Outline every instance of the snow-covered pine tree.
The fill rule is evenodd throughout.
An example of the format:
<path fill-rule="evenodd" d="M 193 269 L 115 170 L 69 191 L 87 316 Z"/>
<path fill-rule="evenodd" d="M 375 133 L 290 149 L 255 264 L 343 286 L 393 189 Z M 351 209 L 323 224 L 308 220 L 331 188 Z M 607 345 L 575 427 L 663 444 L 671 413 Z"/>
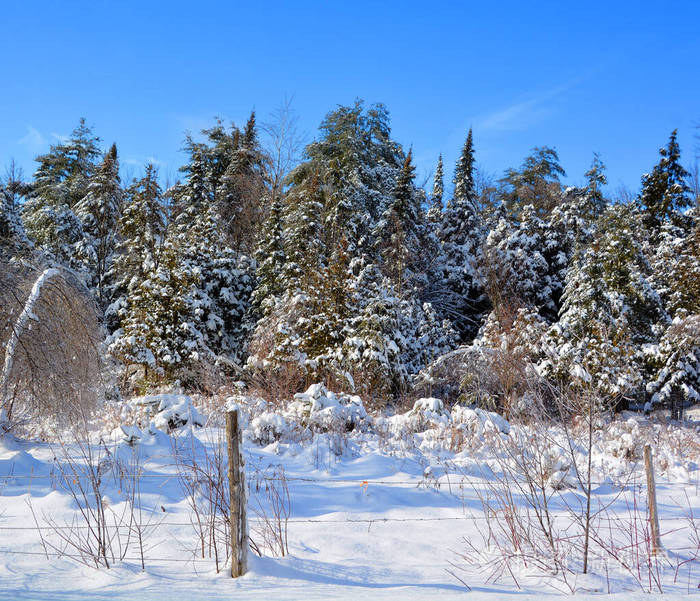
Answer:
<path fill-rule="evenodd" d="M 419 361 L 416 371 L 429 364 L 442 355 L 454 349 L 458 343 L 458 333 L 453 329 L 451 321 L 442 319 L 430 303 L 423 303 L 422 308 L 422 316 L 418 323 L 418 337 L 416 341 Z"/>
<path fill-rule="evenodd" d="M 223 354 L 237 361 L 242 359 L 246 341 L 241 339 L 240 333 L 248 327 L 242 323 L 248 311 L 253 283 L 254 263 L 244 255 L 238 256 L 225 242 L 225 235 L 219 223 L 213 192 L 210 184 L 206 150 L 202 145 L 192 144 L 189 163 L 181 169 L 187 176 L 185 181 L 178 185 L 174 194 L 175 218 L 170 228 L 169 237 L 181 264 L 187 264 L 196 278 L 195 287 L 190 296 L 197 322 L 190 325 L 202 335 L 202 346 L 215 356 Z"/>
<path fill-rule="evenodd" d="M 30 246 L 19 212 L 19 208 L 15 201 L 15 193 L 5 184 L 0 183 L 0 247 L 4 251 L 8 251 L 13 254 L 23 249 L 28 249 Z"/>
<path fill-rule="evenodd" d="M 551 301 L 545 308 L 542 314 L 551 322 L 556 320 L 561 306 L 561 298 L 569 265 L 576 249 L 590 243 L 595 228 L 595 224 L 601 201 L 594 195 L 598 194 L 588 187 L 584 188 L 570 187 L 565 190 L 559 203 L 548 216 L 544 223 L 544 242 L 541 252 L 548 265 L 548 278 Z"/>
<path fill-rule="evenodd" d="M 461 153 L 456 165 L 453 179 L 454 189 L 452 201 L 448 203 L 448 207 L 452 204 L 461 202 L 467 199 L 474 204 L 475 199 L 474 162 L 473 132 L 470 128 Z"/>
<path fill-rule="evenodd" d="M 27 234 L 38 248 L 46 252 L 56 261 L 79 270 L 84 269 L 88 259 L 89 249 L 85 243 L 86 237 L 82 223 L 75 213 L 76 204 L 86 195 L 88 181 L 97 168 L 97 161 L 100 157 L 99 140 L 82 118 L 79 124 L 66 142 L 52 145 L 48 153 L 37 157 L 38 166 L 21 212 Z"/>
<path fill-rule="evenodd" d="M 432 280 L 430 300 L 443 319 L 449 319 L 463 342 L 472 339 L 478 329 L 485 307 L 485 298 L 477 269 L 483 236 L 476 203 L 476 194 L 474 178 L 474 158 L 473 135 L 470 129 L 461 154 L 456 165 L 454 177 L 454 193 L 443 214 L 439 236 L 441 244 L 441 249 Z"/>
<path fill-rule="evenodd" d="M 326 268 L 326 250 L 323 244 L 323 229 L 322 224 L 324 200 L 318 173 L 304 174 L 296 171 L 296 177 L 300 178 L 286 198 L 283 236 L 285 261 L 282 267 L 280 297 L 276 303 L 277 317 L 285 325 L 275 338 L 275 344 L 267 356 L 268 360 L 298 365 L 300 369 L 316 373 L 318 356 L 326 353 L 328 345 L 323 329 L 318 329 L 318 319 L 325 323 L 324 316 L 319 315 L 322 293 L 323 274 Z"/>
<path fill-rule="evenodd" d="M 393 397 L 401 393 L 407 387 L 409 374 L 402 359 L 402 349 L 405 345 L 405 338 L 401 330 L 400 318 L 401 302 L 383 277 L 376 264 L 371 264 L 363 268 L 357 279 L 357 295 L 355 301 L 355 310 L 350 327 L 351 335 L 346 338 L 343 345 L 342 354 L 345 361 L 346 370 L 354 381 L 355 389 L 370 405 L 383 406 Z"/>
<path fill-rule="evenodd" d="M 414 288 L 417 271 L 415 267 L 419 258 L 420 224 L 420 210 L 419 199 L 413 184 L 415 168 L 412 162 L 412 150 L 408 151 L 397 179 L 392 201 L 382 214 L 374 230 L 374 235 L 381 262 L 381 271 L 393 286 L 396 293 L 400 298 Z"/>
<path fill-rule="evenodd" d="M 672 219 L 662 224 L 656 237 L 656 244 L 647 244 L 647 252 L 651 268 L 649 277 L 654 287 L 658 291 L 669 314 L 674 317 L 681 311 L 691 314 L 700 314 L 700 221 L 695 220 L 695 224 L 690 228 L 686 226 L 683 216 L 676 214 L 676 219 Z"/>
<path fill-rule="evenodd" d="M 166 216 L 162 190 L 158 181 L 158 170 L 153 164 L 148 164 L 143 177 L 133 183 L 127 190 L 127 198 L 120 218 L 119 229 L 121 235 L 119 265 L 119 275 L 126 279 L 140 279 L 152 265 L 157 265 L 159 257 L 159 249 L 164 240 L 166 231 Z"/>
<path fill-rule="evenodd" d="M 681 310 L 661 338 L 659 344 L 653 347 L 647 354 L 656 368 L 653 379 L 648 383 L 646 388 L 651 398 L 645 409 L 650 410 L 656 405 L 667 406 L 673 405 L 678 400 L 685 404 L 700 403 L 700 314 L 688 315 L 685 310 Z M 681 407 L 671 406 L 672 411 L 678 412 Z M 680 399 L 673 398 L 678 395 Z"/>
<path fill-rule="evenodd" d="M 513 225 L 508 217 L 502 216 L 496 226 L 488 235 L 485 246 L 484 267 L 488 293 L 491 304 L 497 311 L 502 307 L 508 307 L 508 311 L 519 308 L 537 309 L 542 315 L 550 315 L 557 310 L 553 299 L 549 264 L 544 255 L 547 244 L 547 224 L 537 214 L 534 205 L 527 205 L 522 208 L 520 223 Z"/>
<path fill-rule="evenodd" d="M 388 112 L 382 104 L 373 105 L 366 109 L 361 101 L 356 101 L 353 106 L 342 106 L 328 114 L 320 126 L 321 137 L 306 148 L 306 154 L 315 171 L 322 174 L 322 185 L 327 188 L 324 224 L 327 246 L 332 250 L 341 239 L 347 239 L 347 251 L 354 261 L 365 255 L 373 256 L 374 252 L 374 242 L 372 232 L 379 218 L 393 200 L 393 190 L 405 157 L 398 144 L 391 139 Z M 298 169 L 307 169 L 303 163 Z"/>
<path fill-rule="evenodd" d="M 596 390 L 605 398 L 629 397 L 640 392 L 643 375 L 642 357 L 640 351 L 642 345 L 654 342 L 660 324 L 666 323 L 667 318 L 658 295 L 646 279 L 647 267 L 637 235 L 640 229 L 639 216 L 633 208 L 621 204 L 609 207 L 600 222 L 590 245 L 578 249 L 568 270 L 560 319 L 550 330 L 550 356 L 541 366 L 543 373 L 557 377 L 566 382 L 581 380 L 590 381 Z"/>
<path fill-rule="evenodd" d="M 117 239 L 116 235 L 123 195 L 120 179 L 116 145 L 114 143 L 105 155 L 101 164 L 88 180 L 85 195 L 75 205 L 76 214 L 82 221 L 88 260 L 87 266 L 92 277 L 92 282 L 98 301 L 103 308 L 108 300 L 107 275 L 111 267 Z"/>
<path fill-rule="evenodd" d="M 686 179 L 689 174 L 680 162 L 680 148 L 677 141 L 677 130 L 674 130 L 671 134 L 667 145 L 659 150 L 661 158 L 650 174 L 642 176 L 642 188 L 638 200 L 639 204 L 643 210 L 645 223 L 653 232 L 657 232 L 662 222 L 668 219 L 673 211 L 681 211 L 691 205 L 690 192 Z"/>
<path fill-rule="evenodd" d="M 154 164 L 148 164 L 143 177 L 133 183 L 126 191 L 126 196 L 119 222 L 119 243 L 110 276 L 113 282 L 112 302 L 105 312 L 109 331 L 117 330 L 121 321 L 127 318 L 130 308 L 130 299 L 145 278 L 158 268 L 161 247 L 165 239 L 166 227 L 166 217 L 162 191 L 158 181 L 158 173 Z"/>
<path fill-rule="evenodd" d="M 256 286 L 252 296 L 252 310 L 254 315 L 261 317 L 269 315 L 283 291 L 284 285 L 283 274 L 285 269 L 286 257 L 284 249 L 283 230 L 283 205 L 281 199 L 275 199 L 272 203 L 268 214 L 262 226 L 262 231 L 255 255 L 257 263 L 256 278 Z"/>
<path fill-rule="evenodd" d="M 158 265 L 152 265 L 143 278 L 131 287 L 127 308 L 121 316 L 120 327 L 111 341 L 109 352 L 125 365 L 125 381 L 137 390 L 141 390 L 155 383 L 179 380 L 186 385 L 197 384 L 201 379 L 203 361 L 210 360 L 212 353 L 206 343 L 198 310 L 200 301 L 196 292 L 200 283 L 200 274 L 187 263 L 180 260 L 177 249 L 167 239 L 161 247 Z"/>
<path fill-rule="evenodd" d="M 606 167 L 600 158 L 599 153 L 595 153 L 589 170 L 584 174 L 587 180 L 587 204 L 581 207 L 581 209 L 588 209 L 580 215 L 592 222 L 603 213 L 608 203 L 603 193 L 602 189 L 608 182 L 605 173 Z"/>
<path fill-rule="evenodd" d="M 440 153 L 438 160 L 433 180 L 433 189 L 432 187 L 430 206 L 427 216 L 430 223 L 438 225 L 442 220 L 444 188 L 444 172 L 442 155 Z"/>

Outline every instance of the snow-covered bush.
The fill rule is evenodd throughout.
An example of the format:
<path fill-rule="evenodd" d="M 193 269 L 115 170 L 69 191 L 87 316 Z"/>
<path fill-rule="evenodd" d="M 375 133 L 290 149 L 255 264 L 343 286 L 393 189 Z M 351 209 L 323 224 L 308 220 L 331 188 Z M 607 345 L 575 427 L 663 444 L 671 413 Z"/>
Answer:
<path fill-rule="evenodd" d="M 647 391 L 653 396 L 645 409 L 649 410 L 655 405 L 667 405 L 672 398 L 674 392 L 682 393 L 683 401 L 697 403 L 700 399 L 700 315 L 681 315 L 674 320 L 662 337 L 659 345 L 654 345 L 648 354 L 652 356 L 654 363 L 658 365 L 654 380 L 646 385 Z"/>
<path fill-rule="evenodd" d="M 415 401 L 412 409 L 406 413 L 393 416 L 389 419 L 390 424 L 393 431 L 398 434 L 405 433 L 414 433 L 423 432 L 432 428 L 438 428 L 447 426 L 451 419 L 449 411 L 445 408 L 442 400 L 435 398 L 422 398 Z"/>
<path fill-rule="evenodd" d="M 329 433 L 342 436 L 354 431 L 367 431 L 372 425 L 372 421 L 366 410 L 360 397 L 343 393 L 335 393 L 327 390 L 323 384 L 313 384 L 305 392 L 295 394 L 293 400 L 276 411 L 268 411 L 264 400 L 244 397 L 240 406 L 248 411 L 252 417 L 247 433 L 254 442 L 267 445 L 277 441 L 296 442 L 310 437 L 315 433 Z M 242 400 L 237 396 L 238 403 Z"/>
<path fill-rule="evenodd" d="M 453 408 L 451 414 L 454 425 L 462 425 L 464 429 L 473 437 L 483 438 L 484 433 L 489 432 L 499 432 L 505 434 L 509 434 L 510 430 L 510 425 L 506 419 L 496 413 L 477 408 L 473 409 L 457 405 Z"/>
<path fill-rule="evenodd" d="M 265 412 L 258 416 L 251 421 L 250 430 L 251 439 L 258 444 L 267 445 L 279 440 L 289 435 L 293 429 L 293 425 L 283 416 L 277 413 L 271 412 Z"/>
<path fill-rule="evenodd" d="M 182 394 L 165 393 L 148 396 L 138 397 L 131 400 L 131 404 L 145 408 L 147 417 L 149 417 L 153 426 L 166 432 L 171 432 L 187 425 L 192 425 L 202 427 L 205 423 L 205 419 L 194 405 L 191 397 Z"/>
<path fill-rule="evenodd" d="M 349 431 L 365 428 L 369 425 L 370 419 L 360 397 L 343 393 L 336 394 L 327 390 L 323 384 L 314 384 L 303 393 L 294 394 L 294 400 L 287 408 L 285 416 L 314 431 L 333 431 L 342 430 Z"/>
<path fill-rule="evenodd" d="M 604 446 L 605 453 L 617 458 L 622 458 L 631 461 L 640 460 L 643 455 L 643 448 L 646 438 L 641 431 L 639 423 L 633 419 L 629 419 L 624 422 L 616 422 L 612 424 L 610 434 L 605 441 Z"/>

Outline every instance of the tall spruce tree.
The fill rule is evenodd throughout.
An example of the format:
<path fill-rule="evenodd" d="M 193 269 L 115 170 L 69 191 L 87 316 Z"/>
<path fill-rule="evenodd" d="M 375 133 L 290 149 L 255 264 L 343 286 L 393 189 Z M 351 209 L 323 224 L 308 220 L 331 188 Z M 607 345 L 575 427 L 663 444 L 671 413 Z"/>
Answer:
<path fill-rule="evenodd" d="M 473 136 L 472 129 L 470 128 L 461 153 L 456 165 L 453 180 L 454 188 L 453 203 L 458 203 L 467 200 L 473 204 L 476 199 L 476 195 L 474 177 L 474 157 Z"/>
<path fill-rule="evenodd" d="M 442 155 L 440 153 L 434 176 L 430 207 L 428 211 L 428 220 L 432 223 L 439 224 L 441 220 L 443 208 L 444 184 L 444 172 Z"/>
<path fill-rule="evenodd" d="M 88 180 L 85 195 L 75 205 L 76 213 L 82 222 L 85 239 L 85 244 L 88 249 L 88 265 L 96 292 L 97 299 L 104 307 L 108 300 L 107 279 L 116 246 L 117 223 L 120 215 L 123 193 L 120 180 L 116 145 L 114 143 L 105 155 L 101 164 Z"/>
<path fill-rule="evenodd" d="M 99 147 L 100 140 L 86 124 L 83 118 L 67 141 L 52 145 L 49 152 L 36 158 L 38 166 L 21 212 L 27 233 L 40 249 L 46 252 L 55 260 L 63 264 L 83 271 L 90 258 L 90 249 L 82 223 L 75 213 L 76 205 L 86 195 L 88 183 L 98 167 L 97 162 L 101 154 Z"/>
<path fill-rule="evenodd" d="M 482 231 L 476 203 L 476 193 L 474 175 L 474 151 L 472 130 L 470 128 L 461 154 L 457 162 L 453 181 L 454 185 L 454 194 L 443 214 L 439 236 L 441 243 L 441 250 L 433 280 L 430 300 L 442 319 L 449 319 L 458 332 L 462 341 L 470 340 L 476 332 L 484 307 L 484 298 L 477 269 L 482 241 Z"/>
<path fill-rule="evenodd" d="M 166 219 L 163 195 L 158 180 L 158 173 L 154 164 L 147 164 L 144 176 L 135 182 L 127 189 L 118 228 L 119 241 L 112 269 L 113 291 L 113 300 L 106 312 L 109 329 L 114 330 L 118 328 L 120 322 L 126 318 L 129 310 L 129 300 L 147 275 L 158 267 L 161 247 L 165 241 Z"/>
<path fill-rule="evenodd" d="M 283 235 L 283 207 L 280 199 L 275 199 L 272 203 L 268 214 L 262 226 L 262 231 L 255 255 L 257 263 L 256 274 L 256 285 L 252 298 L 252 304 L 253 318 L 267 316 L 273 310 L 275 303 L 282 295 L 284 284 L 283 276 L 286 260 Z"/>
<path fill-rule="evenodd" d="M 602 188 L 608 183 L 605 173 L 606 167 L 600 158 L 599 153 L 595 153 L 590 168 L 585 174 L 587 181 L 588 198 L 590 202 L 591 213 L 583 216 L 591 220 L 595 219 L 602 214 L 607 204 L 607 202 L 603 194 Z"/>
<path fill-rule="evenodd" d="M 638 201 L 644 212 L 644 221 L 653 231 L 657 231 L 663 221 L 667 220 L 673 211 L 681 211 L 691 205 L 690 190 L 686 180 L 689 174 L 680 163 L 680 148 L 677 142 L 677 130 L 674 130 L 671 134 L 667 145 L 659 150 L 661 158 L 650 174 L 645 174 L 642 178 L 642 189 Z"/>
<path fill-rule="evenodd" d="M 418 257 L 419 239 L 420 208 L 417 195 L 413 183 L 415 168 L 412 161 L 412 150 L 409 150 L 397 179 L 392 201 L 382 215 L 376 227 L 375 236 L 380 254 L 382 271 L 394 287 L 399 297 L 410 290 L 415 281 L 414 263 Z"/>

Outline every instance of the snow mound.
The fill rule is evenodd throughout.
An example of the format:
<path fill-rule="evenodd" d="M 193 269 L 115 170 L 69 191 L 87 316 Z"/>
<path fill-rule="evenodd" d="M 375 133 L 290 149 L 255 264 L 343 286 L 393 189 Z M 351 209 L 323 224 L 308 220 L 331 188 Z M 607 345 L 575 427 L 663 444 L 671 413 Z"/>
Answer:
<path fill-rule="evenodd" d="M 250 438 L 255 442 L 262 445 L 267 445 L 280 440 L 284 437 L 288 437 L 293 429 L 293 425 L 283 416 L 274 412 L 265 412 L 253 419 L 250 425 Z"/>
<path fill-rule="evenodd" d="M 189 424 L 200 427 L 204 426 L 206 420 L 194 405 L 190 396 L 171 393 L 158 394 L 133 398 L 131 403 L 136 406 L 145 407 L 148 411 L 152 426 L 158 429 L 169 433 Z"/>
<path fill-rule="evenodd" d="M 507 420 L 497 413 L 491 412 L 478 408 L 473 409 L 457 405 L 452 410 L 452 420 L 455 425 L 462 425 L 467 432 L 473 436 L 482 438 L 486 432 L 496 432 L 506 434 L 510 434 L 510 425 Z"/>
<path fill-rule="evenodd" d="M 317 432 L 336 431 L 340 429 L 351 431 L 364 428 L 369 425 L 370 420 L 362 401 L 360 397 L 343 393 L 338 394 L 328 391 L 323 384 L 313 384 L 303 393 L 294 394 L 294 400 L 288 407 L 284 415 L 288 419 L 299 423 L 303 426 Z"/>
<path fill-rule="evenodd" d="M 4 437 L 0 437 L 0 478 L 2 478 L 0 484 L 7 483 L 7 479 L 12 480 L 12 476 L 31 474 L 35 475 L 42 474 L 48 474 L 50 470 L 47 464 L 36 459 L 28 452 L 20 448 L 11 436 L 8 435 Z"/>
<path fill-rule="evenodd" d="M 386 421 L 389 427 L 389 431 L 399 438 L 405 434 L 413 434 L 423 432 L 435 428 L 443 428 L 449 424 L 451 420 L 450 412 L 445 408 L 442 400 L 435 398 L 421 398 L 415 401 L 412 409 L 403 414 L 399 414 L 389 417 Z"/>

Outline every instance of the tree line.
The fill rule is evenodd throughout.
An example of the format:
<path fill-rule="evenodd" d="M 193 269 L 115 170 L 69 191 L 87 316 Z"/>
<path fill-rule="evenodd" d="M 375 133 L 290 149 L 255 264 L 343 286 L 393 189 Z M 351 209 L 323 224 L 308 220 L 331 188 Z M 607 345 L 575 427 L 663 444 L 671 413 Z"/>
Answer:
<path fill-rule="evenodd" d="M 508 169 L 499 180 L 485 177 L 476 167 L 476 142 L 470 129 L 454 170 L 452 194 L 446 195 L 442 157 L 437 162 L 430 191 L 416 184 L 412 153 L 392 138 L 387 108 L 358 102 L 328 112 L 315 138 L 294 161 L 296 134 L 285 110 L 264 131 L 273 143 L 262 145 L 254 112 L 242 128 L 217 120 L 197 138 L 185 137 L 186 162 L 175 185 L 163 186 L 156 165 L 146 165 L 142 177 L 121 181 L 117 145 L 105 149 L 83 119 L 70 137 L 36 158 L 37 169 L 28 182 L 10 168 L 0 187 L 0 249 L 5 266 L 20 261 L 70 270 L 91 293 L 102 320 L 105 353 L 113 363 L 122 391 L 131 392 L 177 383 L 186 388 L 207 388 L 232 380 L 252 381 L 274 393 L 299 390 L 314 381 L 361 394 L 370 404 L 383 405 L 429 388 L 447 397 L 512 411 L 524 401 L 529 377 L 569 387 L 587 386 L 607 400 L 667 405 L 672 399 L 700 401 L 700 220 L 697 179 L 683 167 L 675 130 L 660 150 L 658 163 L 643 177 L 637 197 L 608 199 L 605 165 L 596 153 L 582 187 L 563 187 L 564 170 L 553 147 L 535 147 L 518 168 Z M 447 357 L 458 357 L 456 369 L 440 370 Z M 509 377 L 492 378 L 500 364 Z"/>

